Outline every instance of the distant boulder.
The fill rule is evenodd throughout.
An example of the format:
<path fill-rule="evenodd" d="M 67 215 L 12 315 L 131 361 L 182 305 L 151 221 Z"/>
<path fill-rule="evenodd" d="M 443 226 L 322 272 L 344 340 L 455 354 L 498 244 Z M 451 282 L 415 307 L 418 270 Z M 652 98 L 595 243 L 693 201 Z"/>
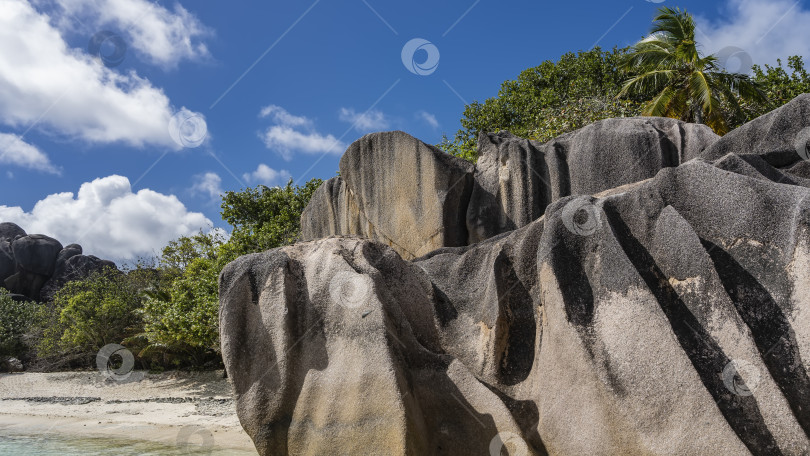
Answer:
<path fill-rule="evenodd" d="M 5 282 L 6 279 L 15 273 L 16 269 L 16 264 L 11 247 L 10 242 L 0 238 L 0 285 Z"/>
<path fill-rule="evenodd" d="M 63 246 L 57 240 L 47 236 L 39 234 L 32 234 L 17 239 L 11 244 L 16 263 L 21 268 L 32 273 L 49 276 L 53 273 L 57 257 Z"/>
<path fill-rule="evenodd" d="M 51 300 L 58 290 L 69 281 L 87 278 L 94 272 L 108 268 L 117 269 L 113 262 L 82 254 L 83 250 L 79 244 L 70 244 L 64 247 L 58 240 L 41 234 L 28 234 L 13 222 L 0 223 L 0 285 L 16 296 L 21 296 L 33 300 Z"/>
<path fill-rule="evenodd" d="M 22 228 L 15 224 L 10 222 L 2 222 L 0 225 L 0 240 L 3 240 L 11 242 L 16 238 L 21 236 L 25 236 L 26 232 Z"/>
<path fill-rule="evenodd" d="M 41 290 L 41 300 L 46 301 L 51 301 L 59 290 L 70 281 L 81 280 L 89 277 L 94 273 L 101 272 L 105 270 L 117 270 L 114 262 L 106 260 L 102 260 L 94 256 L 87 256 L 79 254 L 71 257 L 67 260 L 43 286 Z"/>

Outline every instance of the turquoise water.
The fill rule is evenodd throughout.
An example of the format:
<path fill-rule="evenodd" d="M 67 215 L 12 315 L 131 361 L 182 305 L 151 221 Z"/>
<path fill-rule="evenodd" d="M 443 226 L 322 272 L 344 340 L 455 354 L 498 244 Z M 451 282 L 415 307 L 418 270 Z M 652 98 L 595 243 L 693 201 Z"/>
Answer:
<path fill-rule="evenodd" d="M 0 431 L 0 456 L 99 456 L 104 455 L 125 456 L 146 455 L 163 456 L 186 455 L 199 456 L 203 455 L 218 456 L 255 456 L 257 453 L 238 450 L 213 449 L 198 446 L 184 447 L 171 446 L 150 442 L 100 438 L 78 438 L 59 435 L 24 435 L 10 434 Z"/>

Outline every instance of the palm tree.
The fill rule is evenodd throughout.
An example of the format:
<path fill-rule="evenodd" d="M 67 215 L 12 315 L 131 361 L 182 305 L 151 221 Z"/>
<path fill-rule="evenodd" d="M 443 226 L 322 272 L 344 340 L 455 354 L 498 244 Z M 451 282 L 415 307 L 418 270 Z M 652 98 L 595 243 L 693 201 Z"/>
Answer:
<path fill-rule="evenodd" d="M 651 98 L 643 107 L 642 115 L 678 118 L 685 121 L 705 124 L 721 135 L 729 131 L 724 114 L 730 111 L 739 115 L 744 113 L 739 101 L 770 104 L 763 90 L 748 75 L 726 72 L 719 67 L 717 57 L 713 55 L 702 56 L 695 40 L 695 23 L 691 14 L 676 8 L 662 7 L 655 18 L 650 35 L 632 46 L 621 65 L 623 70 L 634 75 L 625 82 L 617 98 L 632 94 Z"/>

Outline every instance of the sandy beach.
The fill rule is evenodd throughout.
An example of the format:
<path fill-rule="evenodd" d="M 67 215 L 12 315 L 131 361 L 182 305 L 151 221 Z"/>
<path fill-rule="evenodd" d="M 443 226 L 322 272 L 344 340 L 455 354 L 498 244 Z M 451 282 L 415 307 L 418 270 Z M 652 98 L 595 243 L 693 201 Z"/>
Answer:
<path fill-rule="evenodd" d="M 73 436 L 142 440 L 189 448 L 230 449 L 248 454 L 256 454 L 253 444 L 238 422 L 228 380 L 222 378 L 222 372 L 148 374 L 136 371 L 123 381 L 106 378 L 97 371 L 80 372 L 0 374 L 0 432 L 25 434 L 61 434 Z"/>

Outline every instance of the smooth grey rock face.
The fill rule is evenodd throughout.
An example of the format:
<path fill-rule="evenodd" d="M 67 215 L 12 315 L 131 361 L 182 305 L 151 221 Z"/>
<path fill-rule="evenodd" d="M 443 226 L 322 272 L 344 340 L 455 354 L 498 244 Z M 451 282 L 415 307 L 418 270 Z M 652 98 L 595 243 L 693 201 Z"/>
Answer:
<path fill-rule="evenodd" d="M 369 238 L 334 236 L 243 257 L 228 265 L 220 277 L 220 323 L 223 358 L 235 386 L 239 419 L 262 455 L 311 454 L 504 454 L 599 455 L 810 454 L 810 190 L 802 162 L 781 163 L 778 143 L 762 153 L 712 152 L 704 147 L 715 140 L 702 129 L 654 119 L 651 124 L 631 120 L 627 143 L 650 147 L 634 183 L 622 180 L 619 165 L 596 176 L 604 161 L 577 161 L 577 153 L 600 153 L 582 138 L 603 138 L 626 167 L 633 155 L 614 148 L 607 122 L 540 145 L 503 133 L 481 137 L 485 149 L 468 206 L 467 226 L 483 228 L 480 242 L 465 246 L 442 247 L 408 261 L 398 251 Z M 541 157 L 548 166 L 548 144 L 563 144 L 565 163 L 579 163 L 542 188 L 526 178 L 542 165 L 522 157 Z M 344 171 L 312 200 L 330 209 L 353 202 L 349 173 Z M 792 122 L 772 122 L 766 132 L 778 138 L 796 129 Z M 563 176 L 595 194 L 563 194 Z M 401 210 L 406 204 L 377 207 L 376 218 Z M 520 217 L 542 206 L 542 217 Z M 593 177 L 590 183 L 576 177 L 580 171 Z M 524 179 L 512 184 L 501 175 Z M 610 175 L 616 186 L 605 190 Z"/>
<path fill-rule="evenodd" d="M 807 169 L 807 159 L 810 155 L 800 156 L 799 152 L 810 153 L 807 148 L 810 138 L 810 102 L 810 94 L 802 94 L 790 102 L 730 132 L 702 153 L 701 157 L 712 162 L 730 153 L 741 155 L 757 154 L 772 166 L 782 169 L 801 164 L 801 167 Z M 800 177 L 810 177 L 806 172 L 799 172 Z"/>
<path fill-rule="evenodd" d="M 466 210 L 472 188 L 474 167 L 471 163 L 453 157 L 401 131 L 368 134 L 354 142 L 342 157 L 340 163 L 341 176 L 327 181 L 315 194 L 302 216 L 302 235 L 305 240 L 323 237 L 333 234 L 359 234 L 389 245 L 407 259 L 422 255 L 442 246 L 458 246 L 467 244 Z"/>

